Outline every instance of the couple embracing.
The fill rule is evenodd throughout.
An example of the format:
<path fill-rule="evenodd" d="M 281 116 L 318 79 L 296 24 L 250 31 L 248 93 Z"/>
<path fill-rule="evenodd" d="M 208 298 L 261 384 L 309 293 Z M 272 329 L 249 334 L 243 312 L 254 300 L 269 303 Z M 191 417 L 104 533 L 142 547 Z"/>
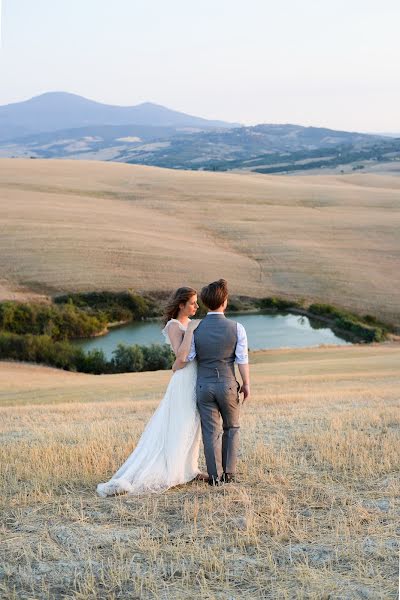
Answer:
<path fill-rule="evenodd" d="M 198 466 L 201 431 L 202 433 L 209 485 L 219 485 L 235 481 L 239 434 L 240 402 L 239 393 L 243 393 L 243 399 L 248 398 L 250 393 L 247 338 L 243 325 L 224 317 L 228 295 L 227 282 L 222 279 L 203 287 L 200 298 L 209 311 L 201 321 L 191 319 L 198 309 L 196 289 L 188 287 L 178 288 L 167 306 L 163 334 L 175 353 L 176 358 L 173 368 L 173 373 L 162 401 L 148 423 L 135 449 L 125 462 L 107 483 L 100 483 L 97 487 L 97 493 L 104 497 L 125 493 L 132 494 L 164 491 L 173 486 L 185 483 L 197 478 L 203 479 Z M 236 362 L 243 382 L 242 387 L 236 380 L 234 366 Z"/>

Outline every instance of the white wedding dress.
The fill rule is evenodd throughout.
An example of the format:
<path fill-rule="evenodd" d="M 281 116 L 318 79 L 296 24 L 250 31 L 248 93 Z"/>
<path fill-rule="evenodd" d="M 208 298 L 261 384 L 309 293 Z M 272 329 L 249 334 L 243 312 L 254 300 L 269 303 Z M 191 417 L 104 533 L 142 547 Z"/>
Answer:
<path fill-rule="evenodd" d="M 164 396 L 155 412 L 148 423 L 135 449 L 109 482 L 97 484 L 97 493 L 103 497 L 124 493 L 133 494 L 163 491 L 173 486 L 191 481 L 199 474 L 198 462 L 200 442 L 200 420 L 196 404 L 196 388 L 197 366 L 196 361 L 192 361 L 185 367 L 177 371 L 172 375 Z M 162 331 L 168 343 L 171 344 L 168 334 L 168 328 L 172 322 L 177 322 L 182 331 L 187 331 L 177 319 L 171 319 Z"/>

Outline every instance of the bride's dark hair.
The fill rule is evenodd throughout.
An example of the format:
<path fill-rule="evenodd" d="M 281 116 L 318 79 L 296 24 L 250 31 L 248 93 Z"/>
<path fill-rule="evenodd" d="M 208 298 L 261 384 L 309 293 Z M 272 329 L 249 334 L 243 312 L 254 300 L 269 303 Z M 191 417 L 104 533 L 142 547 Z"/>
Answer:
<path fill-rule="evenodd" d="M 194 288 L 188 287 L 180 287 L 172 294 L 167 303 L 164 309 L 164 313 L 163 317 L 164 325 L 171 319 L 176 319 L 179 313 L 180 308 L 180 304 L 186 304 L 191 297 L 198 293 Z"/>

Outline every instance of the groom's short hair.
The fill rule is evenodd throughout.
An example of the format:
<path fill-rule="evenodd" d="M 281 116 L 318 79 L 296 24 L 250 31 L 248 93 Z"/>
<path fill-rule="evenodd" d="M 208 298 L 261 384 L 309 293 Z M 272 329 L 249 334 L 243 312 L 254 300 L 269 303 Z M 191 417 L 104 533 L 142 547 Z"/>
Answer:
<path fill-rule="evenodd" d="M 219 279 L 218 281 L 213 282 L 202 288 L 200 295 L 200 297 L 205 306 L 212 311 L 220 307 L 224 302 L 228 296 L 227 281 L 223 279 Z"/>

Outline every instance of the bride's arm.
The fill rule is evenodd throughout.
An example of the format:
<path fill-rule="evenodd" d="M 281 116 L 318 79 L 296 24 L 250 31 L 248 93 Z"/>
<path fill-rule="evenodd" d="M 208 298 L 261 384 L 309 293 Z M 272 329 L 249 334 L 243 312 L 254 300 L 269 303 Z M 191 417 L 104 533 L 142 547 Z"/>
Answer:
<path fill-rule="evenodd" d="M 193 333 L 196 328 L 199 322 L 194 320 L 189 323 L 187 330 L 184 334 L 177 323 L 170 323 L 168 330 L 168 334 L 176 359 L 180 363 L 187 363 L 187 358 L 190 352 Z"/>

